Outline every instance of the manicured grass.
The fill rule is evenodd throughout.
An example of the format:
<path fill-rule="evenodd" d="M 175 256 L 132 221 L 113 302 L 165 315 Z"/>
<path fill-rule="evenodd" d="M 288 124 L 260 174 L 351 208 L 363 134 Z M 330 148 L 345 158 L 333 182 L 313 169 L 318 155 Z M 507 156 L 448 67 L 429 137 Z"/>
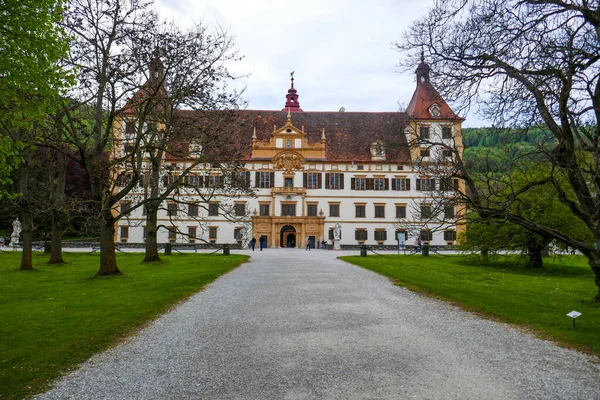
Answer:
<path fill-rule="evenodd" d="M 99 267 L 99 256 L 80 253 L 65 255 L 66 265 L 51 266 L 47 264 L 48 255 L 34 254 L 34 271 L 19 271 L 20 253 L 0 253 L 0 399 L 21 399 L 46 389 L 49 383 L 64 371 L 77 365 L 95 353 L 107 348 L 148 321 L 165 312 L 168 308 L 247 260 L 248 256 L 238 255 L 225 256 L 219 255 L 189 254 L 162 256 L 163 263 L 142 264 L 143 254 L 118 254 L 118 265 L 124 276 L 93 278 Z"/>
<path fill-rule="evenodd" d="M 594 275 L 584 257 L 568 256 L 557 259 L 545 259 L 545 268 L 538 270 L 524 268 L 517 258 L 503 258 L 487 264 L 483 264 L 465 256 L 437 256 L 423 257 L 419 255 L 409 256 L 384 255 L 363 257 L 353 256 L 339 258 L 389 277 L 398 285 L 449 300 L 469 310 L 480 312 L 492 317 L 527 328 L 543 338 L 551 339 L 568 346 L 595 353 L 600 355 L 600 305 L 592 301 L 598 289 L 594 283 Z M 574 329 L 571 318 L 565 315 L 572 310 L 581 312 Z"/>

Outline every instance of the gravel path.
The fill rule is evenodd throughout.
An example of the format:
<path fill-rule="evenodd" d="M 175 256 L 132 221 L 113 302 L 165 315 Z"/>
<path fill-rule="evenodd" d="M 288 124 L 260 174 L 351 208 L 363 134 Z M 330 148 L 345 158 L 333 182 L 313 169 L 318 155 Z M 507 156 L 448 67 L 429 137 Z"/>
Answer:
<path fill-rule="evenodd" d="M 122 345 L 94 357 L 56 384 L 55 388 L 38 399 L 426 399 L 600 399 L 600 365 L 598 359 L 556 346 L 510 328 L 506 325 L 481 319 L 442 302 L 426 298 L 391 284 L 386 278 L 335 259 L 339 252 L 318 250 L 268 249 L 252 253 L 252 261 L 222 277 L 184 304 L 165 315 Z"/>

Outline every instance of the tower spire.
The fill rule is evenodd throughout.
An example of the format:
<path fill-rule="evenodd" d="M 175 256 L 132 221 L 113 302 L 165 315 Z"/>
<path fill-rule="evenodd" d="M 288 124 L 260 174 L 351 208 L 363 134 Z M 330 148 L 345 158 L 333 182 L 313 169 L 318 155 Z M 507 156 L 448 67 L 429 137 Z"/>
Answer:
<path fill-rule="evenodd" d="M 300 112 L 304 111 L 300 107 L 299 100 L 299 96 L 296 89 L 294 87 L 294 70 L 290 74 L 291 86 L 288 90 L 286 97 L 286 101 L 285 106 L 281 111 L 295 112 Z"/>

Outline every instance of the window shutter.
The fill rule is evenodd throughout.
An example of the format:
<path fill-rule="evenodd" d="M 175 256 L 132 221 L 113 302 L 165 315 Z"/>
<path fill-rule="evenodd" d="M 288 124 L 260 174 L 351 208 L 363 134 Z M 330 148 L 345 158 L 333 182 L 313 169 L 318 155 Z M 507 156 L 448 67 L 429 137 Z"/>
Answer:
<path fill-rule="evenodd" d="M 406 190 L 410 190 L 411 189 L 410 186 L 410 179 L 408 178 L 406 178 Z"/>
<path fill-rule="evenodd" d="M 390 179 L 386 178 L 384 179 L 385 185 L 385 190 L 389 190 L 390 189 L 389 180 Z"/>
<path fill-rule="evenodd" d="M 339 175 L 339 181 L 340 189 L 344 189 L 344 175 L 345 174 L 341 173 Z"/>
<path fill-rule="evenodd" d="M 434 191 L 436 190 L 435 179 L 432 178 L 431 181 L 431 190 Z"/>
<path fill-rule="evenodd" d="M 330 175 L 329 173 L 325 173 L 325 189 L 329 189 L 330 187 Z"/>
<path fill-rule="evenodd" d="M 270 188 L 274 187 L 274 172 L 270 172 L 270 179 L 269 186 Z"/>
<path fill-rule="evenodd" d="M 260 187 L 260 172 L 256 171 L 258 172 L 255 172 L 255 187 Z"/>
<path fill-rule="evenodd" d="M 322 173 L 318 173 L 318 189 L 322 189 L 323 188 L 322 183 Z"/>
<path fill-rule="evenodd" d="M 307 188 L 307 173 L 305 173 L 307 172 L 303 173 L 303 188 Z"/>
<path fill-rule="evenodd" d="M 351 190 L 355 190 L 355 184 L 356 178 L 351 178 Z"/>
<path fill-rule="evenodd" d="M 245 185 L 247 188 L 250 187 L 251 174 L 250 171 L 246 171 L 245 184 Z"/>
<path fill-rule="evenodd" d="M 374 190 L 374 178 L 366 178 L 366 190 Z"/>
<path fill-rule="evenodd" d="M 204 178 L 205 178 L 204 176 L 200 176 L 199 179 L 199 183 L 198 187 L 203 188 L 204 186 Z"/>
<path fill-rule="evenodd" d="M 397 190 L 396 185 L 396 179 L 394 178 L 392 178 L 392 190 Z"/>
<path fill-rule="evenodd" d="M 163 177 L 163 185 L 167 186 L 168 184 L 168 177 L 169 176 L 165 175 Z"/>

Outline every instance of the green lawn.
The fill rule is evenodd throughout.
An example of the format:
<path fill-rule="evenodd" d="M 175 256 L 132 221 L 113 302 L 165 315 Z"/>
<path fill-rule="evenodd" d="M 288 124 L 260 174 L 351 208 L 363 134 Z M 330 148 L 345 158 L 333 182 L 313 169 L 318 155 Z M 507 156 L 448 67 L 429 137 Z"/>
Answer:
<path fill-rule="evenodd" d="M 163 262 L 158 264 L 142 264 L 143 254 L 118 254 L 118 264 L 124 276 L 93 278 L 98 269 L 99 256 L 79 253 L 65 255 L 66 265 L 51 266 L 46 263 L 48 255 L 34 254 L 34 271 L 19 271 L 20 253 L 0 253 L 0 399 L 20 399 L 44 390 L 62 372 L 77 365 L 95 353 L 107 348 L 146 322 L 165 312 L 172 305 L 196 292 L 209 283 L 247 260 L 248 256 L 238 255 L 225 256 L 221 255 L 189 254 L 162 256 Z"/>
<path fill-rule="evenodd" d="M 563 344 L 600 355 L 600 305 L 592 301 L 598 290 L 594 283 L 594 275 L 584 257 L 570 256 L 557 259 L 545 259 L 545 268 L 538 270 L 528 269 L 522 266 L 518 258 L 505 258 L 483 265 L 466 256 L 398 256 L 394 255 L 372 256 L 366 257 L 351 256 L 339 258 L 389 277 L 398 285 L 449 300 L 466 309 L 483 313 L 491 317 L 528 328 L 543 338 L 549 338 Z M 574 329 L 571 318 L 565 315 L 572 310 L 581 312 Z"/>

